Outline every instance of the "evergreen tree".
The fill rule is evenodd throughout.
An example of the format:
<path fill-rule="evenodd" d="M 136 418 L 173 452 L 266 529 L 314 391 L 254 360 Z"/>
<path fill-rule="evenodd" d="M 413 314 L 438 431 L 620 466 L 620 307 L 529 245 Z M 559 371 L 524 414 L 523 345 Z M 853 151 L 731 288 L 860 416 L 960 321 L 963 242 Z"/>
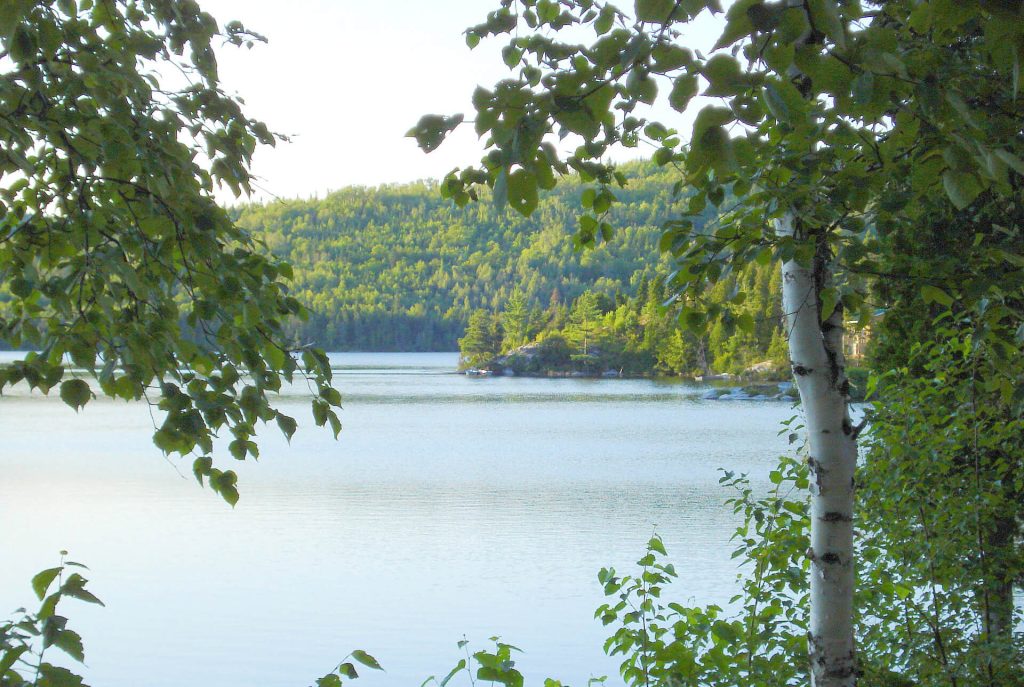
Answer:
<path fill-rule="evenodd" d="M 529 341 L 531 333 L 532 314 L 524 293 L 517 287 L 506 302 L 501 318 L 504 336 L 501 348 L 506 351 L 511 350 L 523 345 Z"/>
<path fill-rule="evenodd" d="M 500 338 L 498 334 L 494 319 L 486 310 L 475 310 L 470 317 L 465 334 L 459 341 L 460 357 L 460 367 L 476 367 L 487 362 L 499 352 L 500 346 Z"/>
<path fill-rule="evenodd" d="M 569 322 L 566 328 L 566 339 L 584 356 L 588 356 L 594 343 L 598 323 L 601 313 L 596 295 L 589 291 L 585 291 L 573 304 L 569 317 Z"/>

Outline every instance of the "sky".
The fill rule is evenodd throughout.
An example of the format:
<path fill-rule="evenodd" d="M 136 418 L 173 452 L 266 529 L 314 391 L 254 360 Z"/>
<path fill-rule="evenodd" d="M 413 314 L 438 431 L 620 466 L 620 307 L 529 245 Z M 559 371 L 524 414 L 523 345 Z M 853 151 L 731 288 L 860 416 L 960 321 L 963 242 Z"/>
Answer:
<path fill-rule="evenodd" d="M 470 96 L 478 84 L 489 86 L 511 75 L 500 59 L 501 39 L 485 41 L 472 51 L 466 46 L 462 32 L 498 6 L 498 0 L 391 0 L 379 3 L 359 0 L 202 0 L 200 4 L 223 25 L 234 18 L 269 39 L 249 50 L 228 45 L 218 51 L 222 87 L 245 100 L 248 115 L 265 121 L 273 131 L 288 135 L 292 141 L 258 151 L 252 164 L 258 187 L 254 200 L 319 196 L 351 184 L 367 186 L 442 177 L 455 166 L 467 166 L 479 160 L 484 146 L 469 126 L 462 127 L 440 149 L 425 155 L 405 133 L 426 113 L 471 112 Z M 693 42 L 704 45 L 718 35 L 716 24 L 699 25 Z M 660 114 L 676 117 L 683 132 L 693 116 L 682 118 L 669 111 Z M 620 152 L 622 158 L 640 157 L 641 150 Z M 226 191 L 222 200 L 232 200 Z"/>

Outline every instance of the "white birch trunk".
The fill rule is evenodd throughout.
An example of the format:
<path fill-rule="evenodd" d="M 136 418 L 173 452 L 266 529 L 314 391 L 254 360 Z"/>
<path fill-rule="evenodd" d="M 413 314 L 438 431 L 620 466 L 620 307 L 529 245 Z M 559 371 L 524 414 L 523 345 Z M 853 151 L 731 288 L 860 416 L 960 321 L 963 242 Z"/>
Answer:
<path fill-rule="evenodd" d="M 782 265 L 782 297 L 788 335 L 790 359 L 804 412 L 809 440 L 809 457 L 811 504 L 810 589 L 809 648 L 811 687 L 853 687 L 857 680 L 853 626 L 853 598 L 854 580 L 853 539 L 854 475 L 857 455 L 856 440 L 857 431 L 851 424 L 848 409 L 848 382 L 845 375 L 843 348 L 843 314 L 841 305 L 822 323 L 820 295 L 830 280 L 830 256 L 826 245 L 818 244 L 812 266 L 802 266 L 792 259 Z M 788 213 L 775 224 L 778 236 L 793 236 L 799 242 L 816 241 L 808 236 L 793 213 Z"/>

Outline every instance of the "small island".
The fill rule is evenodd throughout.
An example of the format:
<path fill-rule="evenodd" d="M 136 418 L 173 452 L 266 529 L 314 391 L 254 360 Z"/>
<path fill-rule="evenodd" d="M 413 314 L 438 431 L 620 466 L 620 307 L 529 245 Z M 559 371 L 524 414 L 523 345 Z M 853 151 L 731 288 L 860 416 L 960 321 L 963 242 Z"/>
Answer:
<path fill-rule="evenodd" d="M 584 290 L 567 302 L 556 289 L 542 308 L 536 297 L 516 287 L 498 311 L 476 310 L 471 315 L 463 337 L 459 339 L 460 369 L 471 374 L 564 377 L 679 377 L 698 381 L 735 380 L 769 383 L 789 380 L 788 354 L 779 314 L 773 310 L 771 294 L 779 275 L 774 265 L 754 265 L 705 294 L 709 303 L 728 304 L 733 316 L 720 319 L 701 333 L 682 325 L 677 314 L 662 306 L 668 298 L 663 279 L 640 279 L 632 294 Z M 742 290 L 742 300 L 734 295 Z"/>
<path fill-rule="evenodd" d="M 563 302 L 558 291 L 553 292 L 545 309 L 519 289 L 514 290 L 500 311 L 474 310 L 463 337 L 459 339 L 460 355 L 459 371 L 472 377 L 509 376 L 567 378 L 677 378 L 711 386 L 701 397 L 711 400 L 796 400 L 779 313 L 772 313 L 770 294 L 779 271 L 772 265 L 753 265 L 707 294 L 709 303 L 733 304 L 733 317 L 721 319 L 700 334 L 682 325 L 677 314 L 663 307 L 666 295 L 660 281 L 642 279 L 632 297 L 586 290 L 569 303 Z M 859 367 L 848 368 L 855 398 L 863 398 L 865 375 Z M 851 358 L 856 361 L 864 343 L 859 340 Z M 747 295 L 738 303 L 734 294 L 739 288 Z"/>

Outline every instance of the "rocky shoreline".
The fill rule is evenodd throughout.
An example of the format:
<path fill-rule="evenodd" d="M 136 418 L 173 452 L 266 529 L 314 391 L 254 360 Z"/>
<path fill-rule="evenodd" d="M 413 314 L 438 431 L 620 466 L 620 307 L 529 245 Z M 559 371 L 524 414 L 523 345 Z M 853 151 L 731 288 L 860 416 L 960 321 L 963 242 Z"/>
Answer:
<path fill-rule="evenodd" d="M 701 395 L 701 399 L 724 401 L 762 401 L 766 400 L 795 401 L 799 398 L 798 393 L 792 382 L 785 381 L 768 384 L 760 384 L 744 386 L 712 388 Z"/>
<path fill-rule="evenodd" d="M 756 401 L 775 400 L 792 402 L 798 399 L 797 391 L 792 381 L 778 381 L 766 380 L 744 384 L 714 386 L 703 392 L 699 397 L 705 400 L 734 401 Z M 474 368 L 460 371 L 467 376 L 494 377 L 506 376 L 513 377 L 542 378 L 605 379 L 677 379 L 672 377 L 658 377 L 647 375 L 625 375 L 615 370 L 607 370 L 601 373 L 593 373 L 582 371 L 549 370 L 541 372 L 522 373 L 509 369 L 477 369 Z M 712 381 L 717 382 L 729 381 L 742 382 L 743 379 L 724 375 L 717 375 L 712 377 L 692 379 L 696 382 Z"/>

